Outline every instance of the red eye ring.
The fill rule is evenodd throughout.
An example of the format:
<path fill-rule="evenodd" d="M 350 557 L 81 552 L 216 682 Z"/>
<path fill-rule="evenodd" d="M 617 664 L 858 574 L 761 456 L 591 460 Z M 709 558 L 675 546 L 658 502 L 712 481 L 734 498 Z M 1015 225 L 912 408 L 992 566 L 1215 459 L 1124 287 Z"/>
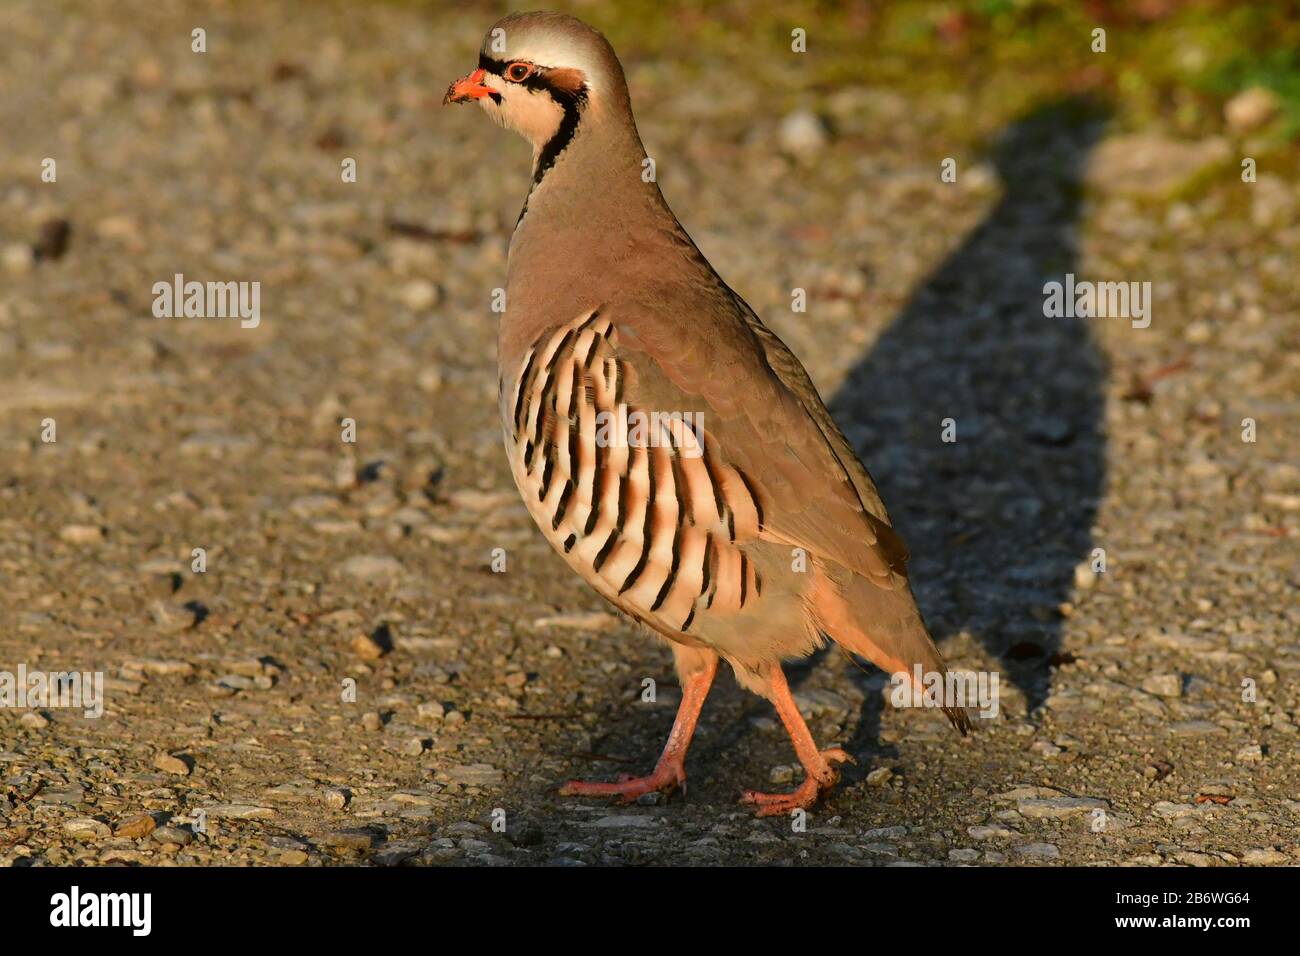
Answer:
<path fill-rule="evenodd" d="M 508 80 L 515 82 L 521 82 L 529 77 L 533 71 L 533 65 L 521 61 L 517 61 L 508 65 L 505 71 L 505 75 Z"/>

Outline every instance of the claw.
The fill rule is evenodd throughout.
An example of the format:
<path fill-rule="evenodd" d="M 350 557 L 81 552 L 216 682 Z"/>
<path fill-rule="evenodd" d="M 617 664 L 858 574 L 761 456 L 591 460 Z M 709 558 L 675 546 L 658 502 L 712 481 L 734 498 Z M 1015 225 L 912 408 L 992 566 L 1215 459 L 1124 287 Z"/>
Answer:
<path fill-rule="evenodd" d="M 838 782 L 839 774 L 832 765 L 843 763 L 856 763 L 853 757 L 841 748 L 830 748 L 819 753 L 825 764 L 825 772 L 818 777 L 811 772 L 795 791 L 788 793 L 769 793 L 747 790 L 742 793 L 741 802 L 758 807 L 757 815 L 761 817 L 787 814 L 795 809 L 811 809 L 823 793 L 831 788 Z"/>
<path fill-rule="evenodd" d="M 686 779 L 684 768 L 679 765 L 660 765 L 649 775 L 639 777 L 623 774 L 614 782 L 569 781 L 561 787 L 559 793 L 564 796 L 602 796 L 619 798 L 622 803 L 632 803 L 642 795 L 658 791 L 667 796 L 680 787 L 684 796 L 686 789 Z"/>
<path fill-rule="evenodd" d="M 714 654 L 707 662 L 707 666 L 695 672 L 684 682 L 682 699 L 667 743 L 652 773 L 643 777 L 621 776 L 616 782 L 606 783 L 571 781 L 561 787 L 559 794 L 569 796 L 610 796 L 620 798 L 623 803 L 632 803 L 642 795 L 657 791 L 667 795 L 679 787 L 684 796 L 686 790 L 685 757 L 703 704 L 716 672 L 718 658 Z"/>

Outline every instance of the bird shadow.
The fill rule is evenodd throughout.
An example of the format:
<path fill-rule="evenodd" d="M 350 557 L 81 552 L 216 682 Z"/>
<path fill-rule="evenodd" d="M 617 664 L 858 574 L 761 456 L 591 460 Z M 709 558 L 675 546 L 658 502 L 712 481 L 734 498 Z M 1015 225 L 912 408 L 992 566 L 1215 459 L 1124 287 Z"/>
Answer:
<path fill-rule="evenodd" d="M 1072 595 L 1075 565 L 1090 558 L 1094 518 L 1104 490 L 1104 361 L 1083 319 L 1045 317 L 1043 286 L 1077 271 L 1082 176 L 1088 156 L 1104 131 L 1108 115 L 1105 105 L 1082 96 L 1044 104 L 1002 130 L 991 145 L 990 159 L 1003 187 L 1002 197 L 971 233 L 921 284 L 898 315 L 847 376 L 828 406 L 870 471 L 912 556 L 909 577 L 935 642 L 968 632 L 997 663 L 1000 684 L 1007 679 L 1023 694 L 1027 714 L 1035 712 L 1050 693 L 1051 669 L 1062 661 L 1060 605 Z M 889 757 L 895 749 L 879 740 L 888 676 L 851 658 L 847 665 L 865 698 L 837 735 L 851 753 Z M 706 754 L 732 752 L 753 730 L 748 719 L 771 714 L 764 701 L 742 701 L 739 717 L 696 748 Z M 788 683 L 797 693 L 834 653 L 827 648 L 786 665 Z M 952 419 L 956 441 L 943 441 L 946 419 Z M 850 782 L 866 773 L 866 765 L 843 772 Z"/>
<path fill-rule="evenodd" d="M 1006 127 L 993 143 L 990 157 L 1003 186 L 1003 197 L 957 249 L 931 273 L 866 355 L 854 366 L 829 404 L 833 414 L 867 464 L 912 555 L 910 568 L 914 591 L 936 641 L 969 632 L 1022 694 L 1031 715 L 1050 693 L 1051 669 L 1062 661 L 1060 605 L 1071 597 L 1075 566 L 1091 556 L 1093 522 L 1105 487 L 1104 362 L 1083 319 L 1044 316 L 1044 283 L 1077 271 L 1082 174 L 1088 155 L 1101 136 L 1108 115 L 1104 105 L 1083 97 L 1046 104 Z M 849 745 L 872 747 L 878 739 L 883 684 L 879 674 L 865 682 L 868 692 Z M 955 441 L 943 440 L 948 423 L 955 431 Z"/>

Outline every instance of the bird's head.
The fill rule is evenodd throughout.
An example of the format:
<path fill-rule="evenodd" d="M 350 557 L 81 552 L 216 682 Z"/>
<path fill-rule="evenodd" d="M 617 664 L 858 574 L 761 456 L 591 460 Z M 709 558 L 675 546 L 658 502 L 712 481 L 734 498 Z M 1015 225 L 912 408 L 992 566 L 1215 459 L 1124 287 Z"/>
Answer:
<path fill-rule="evenodd" d="M 592 113 L 601 113 L 627 101 L 626 82 L 614 51 L 602 34 L 572 16 L 550 13 L 524 13 L 507 16 L 489 30 L 482 45 L 477 68 L 449 86 L 443 104 L 474 101 L 498 123 L 521 134 L 539 152 L 572 136 L 580 121 Z"/>

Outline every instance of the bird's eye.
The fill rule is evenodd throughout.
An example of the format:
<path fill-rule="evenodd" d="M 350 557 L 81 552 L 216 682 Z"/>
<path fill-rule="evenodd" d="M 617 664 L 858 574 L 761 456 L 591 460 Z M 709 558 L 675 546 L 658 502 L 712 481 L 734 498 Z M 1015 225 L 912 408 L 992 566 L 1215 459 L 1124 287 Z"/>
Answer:
<path fill-rule="evenodd" d="M 533 69 L 531 65 L 523 62 L 516 62 L 509 65 L 506 69 L 506 77 L 510 80 L 516 82 L 520 82 L 525 79 L 532 73 Z"/>

